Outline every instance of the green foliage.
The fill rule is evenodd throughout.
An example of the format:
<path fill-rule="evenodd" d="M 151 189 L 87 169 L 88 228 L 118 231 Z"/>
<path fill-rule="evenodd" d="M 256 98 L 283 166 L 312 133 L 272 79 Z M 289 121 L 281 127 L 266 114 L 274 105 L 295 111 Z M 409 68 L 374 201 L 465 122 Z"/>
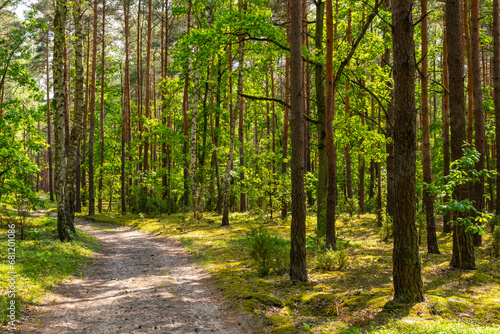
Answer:
<path fill-rule="evenodd" d="M 248 253 L 256 265 L 259 275 L 264 276 L 268 275 L 272 271 L 274 274 L 279 275 L 283 274 L 288 269 L 289 261 L 289 240 L 280 236 L 272 234 L 263 226 L 251 229 L 247 234 L 247 239 Z"/>
<path fill-rule="evenodd" d="M 480 212 L 475 208 L 473 200 L 467 199 L 459 201 L 452 197 L 454 192 L 459 186 L 464 186 L 471 182 L 479 181 L 481 177 L 490 178 L 496 175 L 496 171 L 483 170 L 479 171 L 475 170 L 475 165 L 479 160 L 479 153 L 473 148 L 468 147 L 468 145 L 463 145 L 463 157 L 452 162 L 450 166 L 450 171 L 448 176 L 441 177 L 441 180 L 434 185 L 427 185 L 435 195 L 436 199 L 440 199 L 444 202 L 437 206 L 437 210 L 444 214 L 451 212 L 461 213 L 462 215 L 456 217 L 456 220 L 448 222 L 459 224 L 464 226 L 466 231 L 481 234 L 484 232 L 484 225 L 493 215 L 485 212 Z"/>
<path fill-rule="evenodd" d="M 317 255 L 315 259 L 316 264 L 315 267 L 321 270 L 328 271 L 340 270 L 347 267 L 348 261 L 348 254 L 343 249 L 336 251 L 329 249 L 324 252 Z"/>

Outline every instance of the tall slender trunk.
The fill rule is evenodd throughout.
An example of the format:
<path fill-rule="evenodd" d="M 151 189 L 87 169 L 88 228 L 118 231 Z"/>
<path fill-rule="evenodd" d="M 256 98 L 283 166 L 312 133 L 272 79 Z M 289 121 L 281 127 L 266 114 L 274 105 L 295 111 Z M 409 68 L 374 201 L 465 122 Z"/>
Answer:
<path fill-rule="evenodd" d="M 449 78 L 448 59 L 448 55 L 446 21 L 446 15 L 443 15 L 444 21 L 443 53 L 443 74 L 442 78 L 443 90 L 442 104 L 443 120 L 443 131 L 442 135 L 443 139 L 443 163 L 444 165 L 443 176 L 448 176 L 450 169 L 450 141 L 449 143 L 450 135 L 449 130 L 450 126 L 449 121 Z M 452 219 L 451 211 L 443 215 L 443 233 L 452 233 L 452 226 L 450 222 Z M 447 10 L 443 7 L 445 12 Z"/>
<path fill-rule="evenodd" d="M 462 26 L 460 12 L 460 0 L 446 0 L 446 27 L 448 50 L 449 80 L 450 104 L 451 160 L 458 160 L 463 155 L 462 146 L 466 138 L 466 117 L 463 74 L 464 74 L 464 69 L 463 50 L 461 38 L 461 29 L 458 28 Z M 455 224 L 453 228 L 453 252 L 450 264 L 453 268 L 471 269 L 475 269 L 475 259 L 471 233 L 465 231 L 465 227 L 461 224 Z M 453 195 L 456 200 L 461 201 L 467 198 L 467 186 L 458 186 Z"/>
<path fill-rule="evenodd" d="M 142 151 L 143 146 L 142 143 L 143 130 L 142 113 L 142 53 L 141 55 L 142 49 L 141 18 L 141 8 L 142 2 L 139 0 L 138 4 L 137 23 L 137 28 L 136 59 L 137 87 L 136 92 L 137 100 L 136 102 L 137 106 L 138 128 L 139 144 L 138 155 L 138 159 L 137 167 L 138 171 L 142 171 L 142 165 L 141 161 Z"/>
<path fill-rule="evenodd" d="M 81 194 L 82 201 L 82 205 L 85 206 L 86 202 L 87 195 L 86 170 L 84 166 L 86 159 L 87 132 L 88 115 L 89 103 L 89 94 L 90 92 L 89 83 L 90 51 L 90 30 L 88 27 L 87 32 L 87 52 L 86 57 L 87 61 L 86 66 L 86 80 L 85 103 L 83 133 L 82 143 L 83 141 L 82 150 L 82 155 L 81 182 L 82 196 Z"/>
<path fill-rule="evenodd" d="M 229 189 L 231 176 L 230 173 L 232 168 L 233 162 L 234 145 L 235 137 L 235 123 L 236 119 L 232 109 L 232 65 L 233 61 L 232 54 L 232 43 L 230 40 L 229 45 L 229 106 L 230 116 L 229 123 L 230 130 L 229 149 L 229 153 L 224 178 L 224 182 L 223 205 L 222 212 L 223 216 L 222 219 L 221 226 L 229 226 Z M 238 71 L 242 71 L 242 65 L 240 62 L 239 66 Z M 241 95 L 237 95 L 237 99 L 241 99 Z"/>
<path fill-rule="evenodd" d="M 315 66 L 315 82 L 316 94 L 317 116 L 317 132 L 318 176 L 318 182 L 316 194 L 317 200 L 317 223 L 316 232 L 318 236 L 322 236 L 326 235 L 326 218 L 327 196 L 328 168 L 328 159 L 326 149 L 325 108 L 325 96 L 323 80 L 324 76 L 323 65 L 318 62 Z M 325 1 L 319 0 L 316 4 L 316 30 L 315 41 L 316 55 L 322 58 L 323 50 L 323 23 L 325 8 Z"/>
<path fill-rule="evenodd" d="M 500 98 L 500 19 L 499 0 L 493 0 L 493 36 L 494 40 L 493 49 L 493 85 L 495 117 L 496 132 L 496 167 L 497 171 L 500 170 Z M 500 173 L 496 179 L 496 185 L 497 193 L 495 209 L 497 215 L 500 214 L 500 198 L 499 194 L 500 184 Z"/>
<path fill-rule="evenodd" d="M 243 112 L 244 110 L 244 101 L 241 97 L 238 102 L 239 118 L 239 125 L 238 134 L 240 146 L 239 151 L 240 169 L 241 167 L 240 176 L 240 212 L 247 212 L 246 198 L 245 171 L 244 170 L 245 166 L 244 151 L 244 134 L 243 136 L 244 122 Z M 238 60 L 240 64 L 244 64 L 244 45 L 243 36 L 240 36 L 238 41 L 239 49 L 239 55 Z M 238 70 L 238 94 L 243 94 L 243 72 Z M 243 0 L 238 0 L 238 10 L 241 15 L 243 8 Z"/>
<path fill-rule="evenodd" d="M 151 87 L 150 83 L 151 79 L 151 60 L 152 26 L 152 0 L 148 0 L 148 25 L 147 30 L 146 65 L 146 85 L 145 108 L 145 115 L 147 121 L 150 117 L 151 95 Z M 144 168 L 144 172 L 148 172 L 149 168 L 149 164 L 148 160 L 149 154 L 149 137 L 146 133 L 144 136 L 144 163 L 143 161 Z M 148 132 L 147 127 L 144 132 Z"/>
<path fill-rule="evenodd" d="M 191 116 L 191 125 L 190 142 L 191 140 L 190 151 L 191 156 L 190 159 L 190 173 L 192 194 L 193 212 L 194 217 L 197 221 L 202 218 L 202 214 L 198 194 L 198 186 L 196 178 L 197 152 L 197 130 L 198 108 L 198 95 L 199 73 L 197 72 L 195 73 L 194 84 L 195 90 L 193 94 L 193 104 Z"/>
<path fill-rule="evenodd" d="M 326 140 L 326 149 L 328 161 L 328 180 L 327 197 L 326 220 L 326 248 L 335 250 L 337 249 L 336 242 L 335 226 L 336 192 L 336 150 L 334 140 L 333 124 L 335 103 L 335 91 L 333 87 L 333 41 L 334 37 L 333 24 L 333 7 L 332 0 L 326 0 L 326 31 L 327 35 L 326 48 L 326 105 L 325 118 Z"/>
<path fill-rule="evenodd" d="M 129 39 L 130 29 L 129 23 L 130 9 L 130 4 L 129 0 L 124 0 L 123 4 L 124 8 L 125 39 L 125 53 L 124 86 L 124 96 L 123 100 L 124 104 L 122 114 L 122 145 L 121 178 L 122 176 L 121 185 L 121 207 L 122 213 L 126 213 L 126 197 L 127 193 L 126 172 L 126 162 L 128 158 L 130 149 L 130 139 L 128 129 L 128 127 L 131 109 L 130 96 L 130 68 L 129 64 L 130 60 Z"/>
<path fill-rule="evenodd" d="M 473 84 L 474 123 L 475 147 L 480 155 L 479 160 L 475 167 L 477 171 L 482 171 L 485 167 L 486 141 L 485 132 L 483 102 L 482 90 L 481 69 L 479 18 L 479 0 L 471 0 L 471 22 L 470 26 L 471 34 L 471 68 Z M 473 184 L 474 193 L 473 198 L 476 203 L 476 209 L 480 212 L 484 210 L 484 177 L 480 177 L 478 181 Z M 481 246 L 482 242 L 482 238 L 480 234 L 474 234 L 474 246 Z"/>
<path fill-rule="evenodd" d="M 467 130 L 467 140 L 470 145 L 472 145 L 473 133 L 473 106 L 474 102 L 473 89 L 472 65 L 471 50 L 471 44 L 469 26 L 469 8 L 470 0 L 463 0 L 463 9 L 461 14 L 463 22 L 462 29 L 466 48 L 467 62 L 467 91 L 468 95 L 467 104 L 468 111 Z M 472 182 L 471 184 L 471 192 L 472 190 Z"/>
<path fill-rule="evenodd" d="M 92 79 L 91 86 L 92 86 L 90 102 L 90 118 L 89 141 L 89 150 L 88 152 L 89 158 L 89 215 L 95 215 L 95 199 L 94 176 L 94 153 L 95 119 L 95 110 L 96 88 L 96 81 L 97 59 L 97 33 L 98 5 L 97 0 L 94 0 L 93 25 L 93 41 L 92 64 Z"/>
<path fill-rule="evenodd" d="M 99 179 L 98 188 L 98 212 L 102 214 L 103 200 L 103 176 L 104 172 L 103 165 L 104 167 L 105 148 L 104 125 L 104 101 L 105 79 L 105 19 L 106 21 L 105 14 L 105 4 L 106 0 L 102 0 L 102 31 L 101 64 L 101 81 L 100 104 L 100 142 L 101 140 L 100 159 Z"/>
<path fill-rule="evenodd" d="M 285 104 L 287 105 L 284 109 L 283 138 L 282 145 L 283 149 L 282 153 L 281 172 L 283 176 L 287 174 L 287 165 L 286 161 L 288 156 L 288 137 L 289 117 L 290 111 L 288 105 L 290 105 L 290 94 L 289 90 L 290 84 L 290 57 L 287 56 L 285 60 Z M 282 195 L 281 202 L 281 219 L 285 219 L 288 213 L 288 199 L 286 195 Z M 290 38 L 289 27 L 287 27 L 287 39 L 290 43 Z M 290 10 L 288 7 L 287 12 L 287 17 L 290 18 Z M 287 192 L 282 192 L 285 194 Z"/>
<path fill-rule="evenodd" d="M 291 129 L 293 133 L 291 137 L 292 150 L 291 163 L 291 212 L 292 216 L 291 231 L 290 268 L 290 280 L 294 281 L 307 282 L 306 254 L 305 243 L 306 235 L 305 230 L 306 208 L 306 198 L 304 188 L 304 150 L 305 146 L 303 112 L 304 107 L 303 84 L 302 59 L 301 26 L 302 26 L 301 0 L 290 0 L 290 31 L 289 35 L 290 45 L 290 83 Z"/>
<path fill-rule="evenodd" d="M 52 162 L 52 147 L 51 136 L 52 132 L 51 125 L 50 100 L 50 86 L 49 63 L 49 36 L 47 33 L 46 63 L 46 83 L 47 105 L 47 133 L 48 155 L 48 175 L 49 181 L 48 179 L 50 201 L 54 201 L 53 173 Z"/>
<path fill-rule="evenodd" d="M 427 241 L 428 253 L 440 254 L 437 242 L 435 218 L 434 217 L 434 197 L 428 188 L 432 183 L 431 149 L 430 138 L 430 133 L 428 95 L 428 59 L 427 55 L 428 51 L 428 38 L 427 13 L 427 0 L 421 0 L 422 13 L 424 16 L 421 23 L 422 45 L 421 49 L 423 58 L 422 61 L 421 73 L 422 97 L 421 101 L 422 117 L 422 153 L 423 157 L 422 162 L 424 187 L 423 192 L 423 201 L 425 206 L 427 234 Z"/>
<path fill-rule="evenodd" d="M 351 156 L 351 151 L 350 153 L 351 147 L 349 143 L 344 147 L 346 170 L 346 178 L 347 196 L 350 200 L 353 196 L 352 183 L 352 169 L 351 165 L 352 161 Z M 352 38 L 351 27 L 352 15 L 350 9 L 348 13 L 347 33 L 346 31 L 347 37 L 347 44 L 350 46 L 352 43 Z M 346 94 L 345 99 L 345 109 L 346 117 L 350 117 L 351 113 L 350 108 L 350 98 L 349 94 Z M 349 80 L 346 81 L 345 89 L 347 92 L 350 88 Z M 349 63 L 346 65 L 349 66 Z"/>
<path fill-rule="evenodd" d="M 185 71 L 184 83 L 183 106 L 184 130 L 184 141 L 183 145 L 184 163 L 184 169 L 183 173 L 184 179 L 184 207 L 189 207 L 189 163 L 187 155 L 188 153 L 188 119 L 189 97 L 189 64 L 186 64 L 187 68 Z M 190 31 L 192 2 L 190 0 L 188 5 L 187 22 L 187 34 L 189 35 Z"/>
<path fill-rule="evenodd" d="M 57 202 L 57 218 L 58 236 L 61 241 L 70 241 L 71 237 L 68 230 L 65 207 L 66 201 L 66 188 L 65 190 L 66 173 L 65 128 L 66 88 L 64 77 L 64 45 L 65 41 L 67 4 L 65 0 L 59 0 L 56 4 L 54 20 L 54 42 L 53 65 L 54 100 L 55 156 L 55 190 Z"/>
<path fill-rule="evenodd" d="M 74 227 L 74 222 L 77 173 L 77 164 L 79 164 L 79 155 L 78 149 L 83 125 L 84 107 L 84 92 L 83 45 L 84 37 L 81 22 L 81 0 L 76 0 L 73 5 L 73 12 L 75 32 L 75 83 L 75 101 L 74 122 L 71 130 L 71 134 L 68 134 L 69 140 L 69 149 L 67 153 L 67 171 L 66 186 L 67 194 L 66 215 L 67 223 L 73 233 L 77 233 Z"/>
<path fill-rule="evenodd" d="M 394 139 L 395 159 L 395 185 L 396 193 L 394 225 L 393 275 L 394 289 L 394 300 L 398 302 L 422 302 L 424 298 L 418 242 L 418 235 L 415 222 L 416 216 L 416 206 L 415 202 L 416 188 L 416 123 L 417 113 L 415 103 L 415 73 L 416 69 L 412 14 L 412 0 L 394 0 L 392 6 L 393 44 L 394 97 L 395 113 Z"/>

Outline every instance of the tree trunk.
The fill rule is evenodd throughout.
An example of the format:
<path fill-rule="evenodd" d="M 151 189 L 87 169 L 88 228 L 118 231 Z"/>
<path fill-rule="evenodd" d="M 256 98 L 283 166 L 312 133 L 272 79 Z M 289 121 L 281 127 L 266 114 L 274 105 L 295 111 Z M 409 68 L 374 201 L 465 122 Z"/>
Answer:
<path fill-rule="evenodd" d="M 145 113 L 146 121 L 150 119 L 151 93 L 151 87 L 150 83 L 151 79 L 151 48 L 152 38 L 151 34 L 152 26 L 152 0 L 148 0 L 148 16 L 147 39 L 146 62 L 146 85 L 145 108 Z M 149 154 L 149 136 L 146 134 L 143 135 L 144 141 L 144 151 L 143 170 L 146 174 L 149 169 L 149 164 L 148 160 Z M 147 127 L 144 132 L 148 132 Z"/>
<path fill-rule="evenodd" d="M 316 94 L 317 116 L 317 127 L 318 181 L 316 193 L 317 201 L 317 233 L 319 237 L 326 235 L 326 214 L 328 173 L 328 160 L 326 148 L 325 111 L 325 95 L 323 82 L 324 74 L 322 63 L 318 62 L 315 66 L 315 82 Z M 316 4 L 316 30 L 315 41 L 316 53 L 318 57 L 322 57 L 323 49 L 323 22 L 325 7 L 325 1 L 319 0 Z"/>
<path fill-rule="evenodd" d="M 55 190 L 57 202 L 57 218 L 58 236 L 61 241 L 72 241 L 68 229 L 65 206 L 66 202 L 66 168 L 65 129 L 66 85 L 64 79 L 64 48 L 67 5 L 66 0 L 59 0 L 56 4 L 54 20 L 54 42 L 53 65 L 54 113 L 55 143 Z"/>
<path fill-rule="evenodd" d="M 494 97 L 495 119 L 496 131 L 495 129 L 496 137 L 496 168 L 498 172 L 500 169 L 500 97 L 500 19 L 499 0 L 493 0 L 493 36 L 494 40 L 493 51 L 493 69 L 494 67 L 493 75 Z M 499 194 L 500 184 L 500 173 L 496 179 L 496 186 L 497 192 L 496 203 L 495 207 L 497 216 L 500 214 L 500 198 Z"/>
<path fill-rule="evenodd" d="M 396 195 L 394 225 L 393 274 L 394 290 L 394 300 L 398 302 L 414 303 L 423 302 L 423 287 L 418 242 L 418 235 L 415 222 L 416 214 L 416 205 L 415 201 L 416 191 L 416 119 L 417 113 L 415 103 L 415 73 L 416 69 L 412 15 L 412 0 L 394 0 L 392 6 L 393 44 L 394 64 L 394 93 L 395 115 L 394 137 L 395 161 L 395 183 Z"/>
<path fill-rule="evenodd" d="M 77 0 L 74 4 L 73 12 L 75 32 L 75 74 L 76 78 L 75 85 L 75 106 L 74 121 L 69 140 L 69 149 L 67 153 L 67 172 L 66 187 L 67 193 L 66 202 L 66 215 L 67 223 L 73 233 L 76 233 L 74 226 L 75 203 L 77 164 L 79 163 L 78 154 L 78 147 L 80 140 L 82 130 L 84 111 L 84 94 L 83 43 L 84 37 L 81 24 L 81 0 Z"/>
<path fill-rule="evenodd" d="M 82 143 L 83 141 L 82 150 L 81 184 L 82 194 L 81 196 L 82 200 L 82 204 L 84 207 L 86 203 L 87 193 L 86 174 L 86 170 L 84 166 L 86 160 L 87 130 L 89 102 L 89 95 L 90 91 L 89 86 L 89 82 L 90 50 L 90 30 L 88 26 L 87 33 L 87 52 L 86 57 L 87 61 L 86 66 L 86 79 L 85 102 L 83 132 Z"/>
<path fill-rule="evenodd" d="M 129 24 L 130 10 L 130 5 L 129 0 L 124 0 L 123 4 L 124 8 L 125 39 L 125 58 L 124 81 L 124 105 L 122 113 L 122 150 L 121 175 L 122 179 L 121 202 L 121 207 L 122 213 L 126 213 L 126 202 L 125 198 L 127 193 L 126 188 L 126 161 L 127 161 L 130 149 L 130 139 L 128 129 L 129 120 L 131 111 L 130 94 L 130 67 L 129 63 L 130 61 L 129 40 L 130 28 Z"/>
<path fill-rule="evenodd" d="M 51 132 L 52 134 L 51 126 L 50 103 L 50 87 L 49 64 L 49 38 L 47 33 L 47 38 L 46 61 L 46 83 L 47 105 L 47 133 L 48 155 L 48 175 L 49 181 L 48 179 L 50 201 L 54 201 L 53 181 L 52 162 L 52 153 Z"/>
<path fill-rule="evenodd" d="M 471 22 L 470 26 L 471 46 L 471 68 L 473 84 L 474 123 L 475 147 L 480 155 L 475 167 L 477 171 L 482 171 L 485 167 L 486 143 L 485 132 L 482 89 L 481 70 L 480 41 L 479 22 L 479 0 L 471 0 Z M 484 209 L 484 177 L 480 177 L 478 181 L 473 184 L 474 193 L 473 198 L 476 203 L 476 209 L 481 213 Z M 482 239 L 480 234 L 474 234 L 474 246 L 481 246 Z"/>
<path fill-rule="evenodd" d="M 189 97 L 189 64 L 187 64 L 187 69 L 185 73 L 184 82 L 183 107 L 184 129 L 184 139 L 183 150 L 185 163 L 184 164 L 184 207 L 189 207 L 189 174 L 188 172 L 189 164 L 187 156 L 188 148 L 188 119 Z M 187 17 L 187 34 L 189 35 L 190 31 L 191 15 L 192 2 L 189 1 Z"/>
<path fill-rule="evenodd" d="M 193 215 L 195 220 L 199 220 L 202 218 L 202 214 L 198 194 L 198 187 L 196 177 L 197 144 L 197 130 L 198 108 L 198 96 L 199 74 L 198 72 L 195 73 L 194 84 L 195 90 L 193 94 L 193 105 L 191 117 L 191 129 L 190 138 L 191 144 L 190 151 L 191 155 L 190 159 L 191 187 L 192 191 Z"/>
<path fill-rule="evenodd" d="M 99 179 L 98 188 L 98 212 L 102 214 L 103 202 L 103 180 L 104 168 L 103 170 L 104 160 L 105 141 L 104 134 L 104 107 L 105 69 L 105 13 L 105 4 L 106 0 L 102 0 L 102 31 L 101 72 L 101 81 L 100 104 L 100 138 L 101 142 L 100 159 Z"/>
<path fill-rule="evenodd" d="M 352 166 L 351 151 L 350 153 L 351 148 L 349 143 L 344 147 L 346 170 L 346 178 L 347 196 L 349 200 L 353 197 L 352 182 Z M 350 9 L 348 13 L 347 38 L 347 43 L 350 47 L 352 44 L 351 21 L 351 13 Z M 346 116 L 350 117 L 350 98 L 349 94 L 346 94 L 345 99 L 345 112 Z M 349 80 L 346 81 L 345 89 L 347 92 L 350 88 Z M 349 63 L 346 65 L 349 66 Z M 352 212 L 349 213 L 352 215 Z"/>
<path fill-rule="evenodd" d="M 444 167 L 443 176 L 448 176 L 450 169 L 450 145 L 449 138 L 450 140 L 449 130 L 450 126 L 449 121 L 449 113 L 450 109 L 449 102 L 449 79 L 448 56 L 446 21 L 446 15 L 444 15 L 444 22 L 443 53 L 443 78 L 442 76 L 443 86 L 444 90 L 442 100 L 443 124 L 443 161 Z M 452 224 L 448 222 L 452 221 L 452 216 L 451 211 L 443 215 L 443 233 L 452 233 Z"/>
<path fill-rule="evenodd" d="M 291 190 L 292 210 L 290 262 L 290 278 L 292 281 L 307 282 L 306 255 L 305 242 L 306 236 L 305 230 L 306 208 L 306 198 L 304 188 L 304 153 L 305 143 L 303 113 L 304 106 L 303 87 L 302 58 L 301 28 L 302 24 L 301 5 L 301 0 L 290 0 L 290 69 L 290 88 L 291 122 L 291 129 L 293 133 L 292 139 L 291 174 Z"/>
<path fill-rule="evenodd" d="M 95 215 L 95 200 L 94 177 L 94 153 L 95 119 L 95 110 L 96 88 L 96 81 L 97 59 L 97 27 L 98 9 L 97 0 L 94 0 L 93 25 L 93 41 L 92 64 L 92 81 L 91 86 L 92 86 L 90 102 L 90 114 L 89 149 L 88 153 L 89 157 L 89 215 Z"/>
<path fill-rule="evenodd" d="M 336 150 L 334 140 L 333 124 L 335 103 L 335 91 L 333 87 L 333 41 L 334 37 L 333 26 L 333 7 L 332 0 L 326 0 L 326 30 L 327 34 L 326 53 L 326 103 L 325 118 L 326 140 L 326 148 L 328 163 L 328 180 L 327 197 L 326 220 L 326 248 L 336 250 L 335 218 L 336 204 Z"/>
<path fill-rule="evenodd" d="M 446 27 L 448 50 L 449 80 L 450 106 L 451 158 L 453 161 L 458 159 L 463 155 L 462 146 L 466 139 L 466 117 L 463 74 L 464 70 L 463 51 L 461 39 L 461 28 L 460 4 L 460 0 L 446 0 Z M 453 268 L 471 269 L 475 269 L 474 249 L 472 243 L 472 237 L 470 232 L 466 232 L 464 226 L 460 224 L 456 224 L 453 228 L 453 252 L 450 264 Z M 453 195 L 456 200 L 461 201 L 467 198 L 467 186 L 458 186 Z"/>
<path fill-rule="evenodd" d="M 430 139 L 430 133 L 428 95 L 428 38 L 427 13 L 427 0 L 421 0 L 421 5 L 423 18 L 421 23 L 422 45 L 421 53 L 423 57 L 421 71 L 422 98 L 421 102 L 422 114 L 422 162 L 424 187 L 423 192 L 423 199 L 426 215 L 427 239 L 428 253 L 440 254 L 437 242 L 435 218 L 434 215 L 434 198 L 427 186 L 432 184 L 431 148 Z"/>
<path fill-rule="evenodd" d="M 235 123 L 236 119 L 235 114 L 232 109 L 232 64 L 233 60 L 232 55 L 232 44 L 230 40 L 229 45 L 229 100 L 230 118 L 229 123 L 230 131 L 229 154 L 226 168 L 224 178 L 224 182 L 223 205 L 222 212 L 223 214 L 221 226 L 229 226 L 229 189 L 231 176 L 230 173 L 233 163 L 233 158 L 235 135 Z M 238 71 L 239 71 L 238 75 L 239 77 L 242 70 L 243 63 L 239 63 Z M 237 97 L 237 105 L 242 97 L 239 94 Z"/>

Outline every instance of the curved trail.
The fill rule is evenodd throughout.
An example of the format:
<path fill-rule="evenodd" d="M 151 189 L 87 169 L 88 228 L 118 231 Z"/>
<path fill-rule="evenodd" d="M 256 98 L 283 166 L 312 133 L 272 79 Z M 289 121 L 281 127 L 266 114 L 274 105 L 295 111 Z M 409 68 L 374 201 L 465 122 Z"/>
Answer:
<path fill-rule="evenodd" d="M 209 275 L 195 265 L 179 243 L 174 240 L 155 236 L 127 227 L 118 227 L 89 222 L 85 220 L 77 219 L 77 227 L 98 238 L 102 245 L 100 253 L 96 255 L 92 266 L 85 268 L 82 279 L 71 279 L 56 287 L 46 296 L 45 301 L 36 312 L 20 323 L 22 333 L 46 333 L 50 334 L 75 333 L 103 334 L 118 333 L 228 333 L 253 333 L 257 330 L 252 326 L 248 316 L 230 309 L 225 303 L 219 290 L 211 280 Z"/>

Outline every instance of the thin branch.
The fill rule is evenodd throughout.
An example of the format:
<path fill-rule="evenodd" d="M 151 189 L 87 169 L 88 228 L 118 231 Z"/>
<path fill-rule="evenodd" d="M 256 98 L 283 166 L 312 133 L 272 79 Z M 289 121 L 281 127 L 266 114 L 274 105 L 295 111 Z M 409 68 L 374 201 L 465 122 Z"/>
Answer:
<path fill-rule="evenodd" d="M 239 95 L 246 98 L 251 100 L 264 101 L 270 101 L 278 103 L 286 107 L 290 108 L 290 105 L 283 101 L 283 100 L 276 98 L 265 97 L 259 96 L 248 95 L 243 93 L 238 93 L 238 95 Z"/>

